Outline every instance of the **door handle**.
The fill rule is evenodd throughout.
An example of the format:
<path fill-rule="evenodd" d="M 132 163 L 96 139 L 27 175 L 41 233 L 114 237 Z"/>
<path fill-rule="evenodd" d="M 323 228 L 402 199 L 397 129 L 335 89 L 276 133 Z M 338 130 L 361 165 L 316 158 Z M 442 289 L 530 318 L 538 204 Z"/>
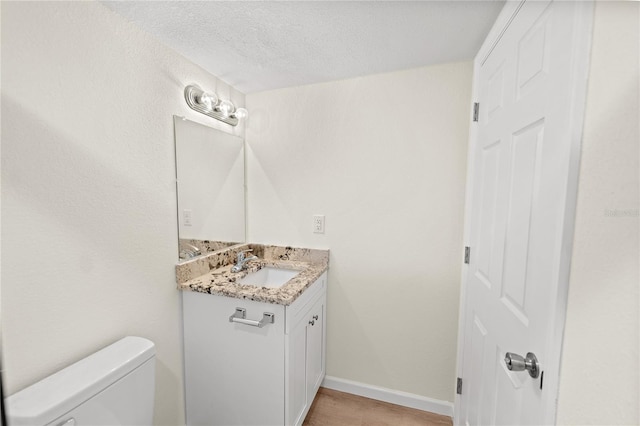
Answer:
<path fill-rule="evenodd" d="M 507 367 L 510 371 L 520 371 L 527 370 L 532 378 L 537 378 L 540 373 L 539 363 L 534 353 L 528 352 L 525 358 L 517 354 L 507 352 L 505 355 L 505 363 Z"/>

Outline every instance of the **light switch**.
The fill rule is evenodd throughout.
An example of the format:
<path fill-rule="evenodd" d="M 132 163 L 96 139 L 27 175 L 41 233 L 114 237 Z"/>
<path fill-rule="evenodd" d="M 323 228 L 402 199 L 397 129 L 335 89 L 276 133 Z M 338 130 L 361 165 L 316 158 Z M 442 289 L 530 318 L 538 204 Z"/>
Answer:
<path fill-rule="evenodd" d="M 186 226 L 192 226 L 192 210 L 188 209 L 184 209 L 183 212 L 183 225 Z"/>

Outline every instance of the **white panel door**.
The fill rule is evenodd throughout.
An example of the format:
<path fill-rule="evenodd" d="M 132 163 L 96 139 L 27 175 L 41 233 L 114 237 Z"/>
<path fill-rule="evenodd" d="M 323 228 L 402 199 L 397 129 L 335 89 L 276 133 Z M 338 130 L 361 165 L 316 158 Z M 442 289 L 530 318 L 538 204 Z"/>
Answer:
<path fill-rule="evenodd" d="M 307 364 L 306 375 L 307 387 L 306 391 L 309 404 L 311 404 L 318 388 L 324 376 L 323 365 L 324 367 L 323 359 L 324 355 L 323 340 L 323 329 L 325 326 L 325 322 L 323 313 L 324 311 L 325 298 L 321 298 L 315 305 L 310 312 L 307 328 Z"/>
<path fill-rule="evenodd" d="M 288 367 L 288 396 L 286 399 L 287 418 L 285 419 L 287 425 L 301 425 L 304 419 L 303 416 L 307 407 L 312 402 L 307 400 L 307 381 L 306 377 L 307 361 L 307 323 L 302 321 L 290 332 L 289 339 L 288 357 L 286 364 Z"/>
<path fill-rule="evenodd" d="M 572 221 L 565 222 L 568 212 L 572 212 L 571 182 L 576 179 L 575 154 L 571 129 L 574 95 L 572 83 L 577 9 L 574 2 L 533 1 L 524 3 L 501 37 L 477 72 L 477 84 L 480 107 L 477 136 L 473 150 L 473 185 L 468 223 L 471 255 L 466 277 L 462 361 L 463 385 L 456 422 L 460 424 L 543 424 L 553 419 L 553 396 L 546 394 L 542 377 L 532 378 L 527 371 L 510 371 L 505 363 L 505 352 L 512 352 L 525 356 L 527 352 L 535 352 L 543 370 L 550 359 L 559 355 L 552 338 L 558 318 L 558 292 L 562 275 L 563 243 L 572 233 Z"/>

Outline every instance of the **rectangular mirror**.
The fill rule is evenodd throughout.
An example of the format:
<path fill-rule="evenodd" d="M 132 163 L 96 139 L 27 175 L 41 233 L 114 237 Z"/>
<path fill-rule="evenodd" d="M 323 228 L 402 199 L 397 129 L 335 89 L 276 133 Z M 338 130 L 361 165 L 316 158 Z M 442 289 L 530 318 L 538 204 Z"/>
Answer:
<path fill-rule="evenodd" d="M 186 260 L 245 241 L 245 194 L 244 143 L 241 137 L 232 135 L 174 115 L 176 165 L 179 251 L 179 260 Z"/>

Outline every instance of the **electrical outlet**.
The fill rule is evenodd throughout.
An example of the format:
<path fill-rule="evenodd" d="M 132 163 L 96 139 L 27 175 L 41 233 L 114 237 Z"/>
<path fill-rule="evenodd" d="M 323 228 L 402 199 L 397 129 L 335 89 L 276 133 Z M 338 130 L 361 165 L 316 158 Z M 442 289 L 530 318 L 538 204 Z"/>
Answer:
<path fill-rule="evenodd" d="M 186 226 L 192 226 L 192 210 L 188 209 L 184 209 L 183 212 L 183 225 Z"/>
<path fill-rule="evenodd" d="M 323 215 L 314 215 L 313 218 L 313 232 L 315 233 L 319 233 L 323 234 L 324 233 L 325 225 L 325 216 Z"/>

